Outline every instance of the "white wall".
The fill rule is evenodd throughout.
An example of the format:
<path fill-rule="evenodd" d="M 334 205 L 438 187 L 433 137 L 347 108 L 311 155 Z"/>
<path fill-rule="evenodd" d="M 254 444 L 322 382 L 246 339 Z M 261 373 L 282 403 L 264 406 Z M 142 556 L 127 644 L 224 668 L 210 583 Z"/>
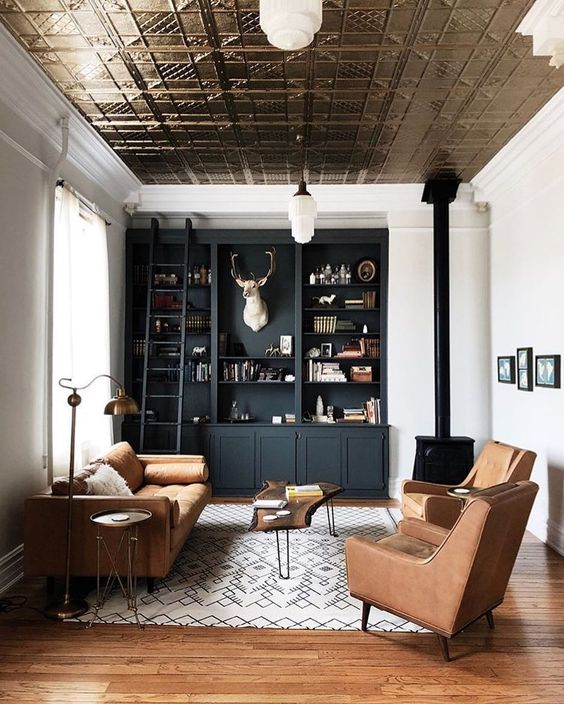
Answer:
<path fill-rule="evenodd" d="M 90 137 L 79 117 L 4 29 L 0 27 L 0 209 L 2 228 L 0 235 L 0 445 L 0 476 L 2 483 L 0 498 L 0 591 L 21 575 L 23 502 L 26 497 L 45 487 L 49 481 L 45 459 L 45 363 L 47 244 L 49 229 L 49 204 L 54 195 L 49 186 L 49 168 L 57 161 L 61 138 L 56 118 L 67 115 L 71 117 L 71 145 L 69 161 L 61 168 L 60 175 L 105 212 L 113 224 L 108 228 L 108 246 L 110 258 L 111 334 L 111 372 L 121 378 L 123 370 L 123 344 L 125 229 L 128 220 L 122 205 L 124 194 L 109 194 L 112 159 L 117 159 L 94 133 Z M 108 179 L 96 178 L 107 167 Z M 133 186 L 137 180 L 132 177 L 129 183 Z M 91 159 L 87 156 L 89 148 L 93 155 Z M 120 174 L 124 166 L 117 164 Z"/>
<path fill-rule="evenodd" d="M 560 91 L 473 181 L 481 193 L 480 198 L 489 201 L 491 212 L 491 331 L 492 429 L 495 437 L 535 451 L 538 455 L 532 477 L 540 486 L 529 525 L 531 531 L 564 554 L 564 390 L 536 388 L 532 392 L 518 391 L 517 386 L 497 383 L 495 361 L 498 355 L 515 355 L 517 347 L 532 346 L 534 354 L 564 354 L 564 183 L 564 91 Z"/>

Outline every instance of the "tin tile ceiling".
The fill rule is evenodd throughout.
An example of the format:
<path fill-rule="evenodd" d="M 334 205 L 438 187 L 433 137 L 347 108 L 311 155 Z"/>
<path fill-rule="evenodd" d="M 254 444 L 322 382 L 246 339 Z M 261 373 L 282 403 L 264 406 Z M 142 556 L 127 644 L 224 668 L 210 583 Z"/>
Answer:
<path fill-rule="evenodd" d="M 323 26 L 310 49 L 285 54 L 269 46 L 259 26 L 258 0 L 0 0 L 0 18 L 75 105 L 144 183 L 296 183 L 304 162 L 310 183 L 390 183 L 419 182 L 448 170 L 467 180 L 474 176 L 564 83 L 562 70 L 550 69 L 546 57 L 532 58 L 531 41 L 514 32 L 533 0 L 325 0 Z"/>

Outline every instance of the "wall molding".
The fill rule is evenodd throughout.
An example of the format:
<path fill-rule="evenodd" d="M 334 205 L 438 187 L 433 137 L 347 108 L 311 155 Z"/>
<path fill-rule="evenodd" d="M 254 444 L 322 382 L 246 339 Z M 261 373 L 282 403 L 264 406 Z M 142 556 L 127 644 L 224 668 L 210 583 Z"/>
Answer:
<path fill-rule="evenodd" d="M 6 591 L 22 579 L 24 575 L 23 560 L 23 553 L 24 547 L 22 543 L 0 559 L 0 594 Z"/>
<path fill-rule="evenodd" d="M 129 192 L 140 187 L 141 182 L 60 91 L 6 28 L 0 25 L 0 94 L 4 103 L 35 131 L 41 135 L 60 153 L 61 145 L 60 118 L 69 116 L 70 132 L 68 161 L 115 200 L 123 203 Z"/>
<path fill-rule="evenodd" d="M 547 521 L 547 532 L 546 543 L 553 549 L 561 555 L 564 556 L 564 528 L 553 520 L 549 518 Z"/>
<path fill-rule="evenodd" d="M 519 189 L 523 181 L 529 177 L 539 164 L 553 157 L 556 151 L 564 148 L 564 88 L 555 94 L 552 98 L 492 159 L 472 180 L 470 184 L 474 191 L 474 199 L 478 202 L 487 202 L 499 197 L 504 193 Z"/>

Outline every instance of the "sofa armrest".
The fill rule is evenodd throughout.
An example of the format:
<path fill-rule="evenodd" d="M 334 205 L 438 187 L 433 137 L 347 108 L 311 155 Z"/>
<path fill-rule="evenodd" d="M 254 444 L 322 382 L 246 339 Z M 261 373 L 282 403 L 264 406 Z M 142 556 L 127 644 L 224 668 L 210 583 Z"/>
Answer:
<path fill-rule="evenodd" d="M 77 576 L 92 576 L 96 575 L 97 526 L 90 521 L 90 516 L 98 511 L 140 508 L 148 510 L 153 514 L 149 520 L 139 525 L 139 533 L 137 563 L 137 573 L 142 576 L 164 576 L 168 568 L 168 557 L 170 553 L 172 504 L 168 496 L 138 497 L 76 496 L 73 500 L 72 515 L 71 574 Z M 24 558 L 25 574 L 32 576 L 46 575 L 51 576 L 65 574 L 66 525 L 68 504 L 68 497 L 42 494 L 28 498 L 25 503 L 24 528 Z M 116 547 L 123 531 L 112 528 L 104 529 L 104 536 L 112 551 Z M 102 572 L 107 573 L 108 565 L 103 563 Z"/>
<path fill-rule="evenodd" d="M 444 528 L 449 529 L 453 527 L 459 517 L 463 507 L 462 500 L 456 497 L 431 495 L 424 498 L 423 503 L 423 518 L 428 522 Z"/>
<path fill-rule="evenodd" d="M 402 495 L 406 493 L 418 493 L 432 495 L 444 496 L 449 488 L 452 488 L 448 485 L 438 484 L 428 482 L 413 480 L 404 480 L 402 483 Z"/>
<path fill-rule="evenodd" d="M 439 547 L 449 534 L 449 530 L 441 526 L 432 524 L 420 519 L 410 517 L 400 521 L 398 528 L 400 533 L 426 542 Z"/>

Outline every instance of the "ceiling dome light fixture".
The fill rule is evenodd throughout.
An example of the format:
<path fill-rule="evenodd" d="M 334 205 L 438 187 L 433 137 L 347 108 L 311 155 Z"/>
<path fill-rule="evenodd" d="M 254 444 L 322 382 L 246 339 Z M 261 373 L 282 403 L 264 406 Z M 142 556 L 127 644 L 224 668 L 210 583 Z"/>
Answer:
<path fill-rule="evenodd" d="M 305 48 L 312 42 L 315 34 L 321 28 L 322 20 L 322 0 L 260 0 L 260 26 L 267 36 L 269 43 L 282 50 L 291 51 Z"/>
<path fill-rule="evenodd" d="M 317 205 L 315 200 L 307 190 L 306 181 L 301 179 L 298 190 L 291 200 L 289 206 L 289 217 L 292 227 L 292 236 L 297 243 L 302 244 L 307 244 L 313 238 L 314 232 L 315 217 L 317 216 Z"/>

